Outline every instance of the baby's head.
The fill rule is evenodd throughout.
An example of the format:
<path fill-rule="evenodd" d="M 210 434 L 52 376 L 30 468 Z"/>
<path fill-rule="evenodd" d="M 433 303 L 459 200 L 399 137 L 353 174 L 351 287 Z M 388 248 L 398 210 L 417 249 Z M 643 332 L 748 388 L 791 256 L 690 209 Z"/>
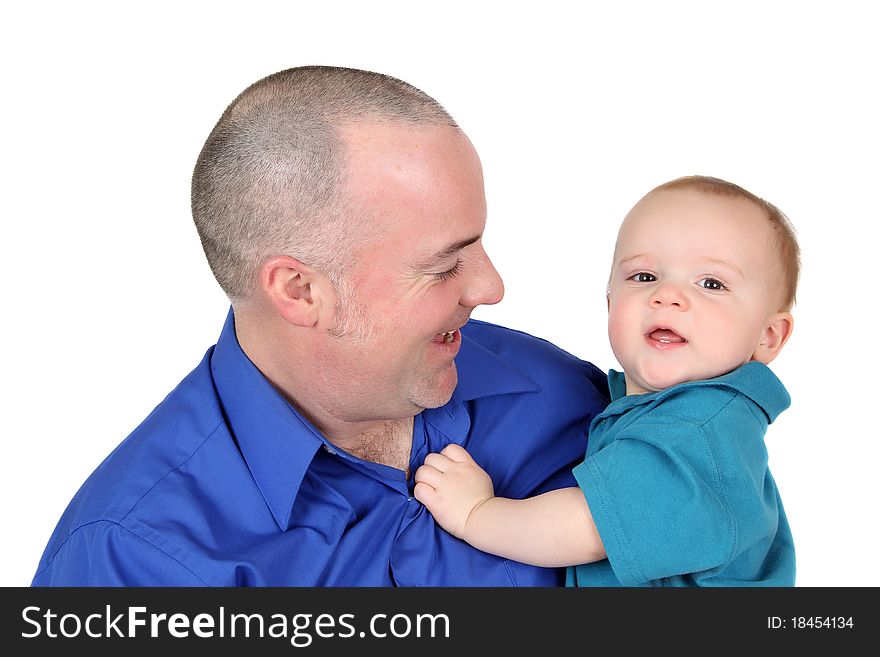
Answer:
<path fill-rule="evenodd" d="M 652 190 L 633 207 L 622 223 L 617 240 L 608 291 L 609 333 L 613 352 L 626 373 L 627 395 L 656 391 L 683 382 L 717 377 L 751 360 L 768 363 L 776 357 L 792 333 L 793 319 L 790 310 L 794 303 L 799 269 L 799 249 L 790 223 L 776 207 L 735 185 L 719 179 L 695 176 L 673 180 Z"/>

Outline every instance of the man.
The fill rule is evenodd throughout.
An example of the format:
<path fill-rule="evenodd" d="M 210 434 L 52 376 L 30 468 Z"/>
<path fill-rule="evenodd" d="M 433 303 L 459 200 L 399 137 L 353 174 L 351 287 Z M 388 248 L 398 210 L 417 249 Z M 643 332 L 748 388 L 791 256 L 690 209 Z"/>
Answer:
<path fill-rule="evenodd" d="M 351 69 L 306 67 L 276 73 L 250 86 L 227 109 L 208 138 L 195 167 L 192 190 L 193 214 L 211 269 L 233 305 L 219 339 L 200 364 L 99 467 L 79 491 L 58 524 L 39 566 L 33 585 L 510 586 L 560 585 L 563 572 L 521 565 L 479 552 L 444 532 L 412 495 L 413 473 L 427 454 L 454 442 L 465 446 L 493 478 L 498 494 L 516 498 L 574 484 L 569 468 L 584 455 L 588 422 L 607 402 L 605 378 L 596 368 L 530 336 L 468 319 L 475 306 L 499 302 L 503 284 L 481 244 L 487 214 L 480 162 L 471 143 L 442 107 L 422 92 L 389 76 Z"/>

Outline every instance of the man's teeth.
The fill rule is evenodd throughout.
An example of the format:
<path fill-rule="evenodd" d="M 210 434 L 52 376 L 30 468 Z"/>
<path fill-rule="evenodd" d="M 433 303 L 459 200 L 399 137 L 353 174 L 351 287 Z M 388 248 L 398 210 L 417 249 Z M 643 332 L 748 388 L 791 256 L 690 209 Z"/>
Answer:
<path fill-rule="evenodd" d="M 455 330 L 454 330 L 443 333 L 443 342 L 448 344 L 453 342 L 455 335 Z"/>

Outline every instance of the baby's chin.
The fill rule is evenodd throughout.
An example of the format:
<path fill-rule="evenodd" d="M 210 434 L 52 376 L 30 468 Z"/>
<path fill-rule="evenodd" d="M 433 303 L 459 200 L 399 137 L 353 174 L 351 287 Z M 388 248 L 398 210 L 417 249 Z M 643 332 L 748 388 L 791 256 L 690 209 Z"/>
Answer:
<path fill-rule="evenodd" d="M 627 394 L 643 394 L 657 392 L 685 383 L 715 378 L 728 373 L 732 369 L 720 369 L 716 372 L 711 371 L 693 372 L 642 372 L 632 377 L 632 385 L 630 384 L 631 376 L 626 372 L 627 388 Z"/>
<path fill-rule="evenodd" d="M 686 379 L 679 380 L 671 378 L 669 383 L 665 385 L 662 381 L 652 380 L 647 380 L 641 377 L 636 377 L 626 374 L 626 395 L 646 394 L 658 392 L 687 381 Z"/>

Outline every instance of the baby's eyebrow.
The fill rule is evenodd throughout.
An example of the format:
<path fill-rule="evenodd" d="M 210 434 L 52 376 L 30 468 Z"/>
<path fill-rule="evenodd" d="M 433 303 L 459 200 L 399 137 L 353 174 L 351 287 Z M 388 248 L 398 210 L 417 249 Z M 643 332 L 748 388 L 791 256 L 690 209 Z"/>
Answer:
<path fill-rule="evenodd" d="M 647 255 L 643 253 L 639 253 L 641 254 L 637 254 L 623 258 L 619 262 L 618 260 L 617 266 L 619 267 L 626 263 L 646 256 Z"/>
<path fill-rule="evenodd" d="M 730 270 L 738 275 L 742 278 L 745 278 L 745 276 L 740 268 L 729 262 L 723 259 L 719 258 L 706 257 L 705 261 L 713 264 L 720 265 Z M 640 253 L 634 255 L 625 257 L 618 261 L 617 267 L 620 267 L 629 262 L 641 258 L 646 257 L 647 253 Z"/>
<path fill-rule="evenodd" d="M 742 278 L 745 278 L 743 272 L 737 267 L 731 263 L 722 259 L 714 258 L 708 258 L 707 256 L 706 260 L 711 263 L 720 265 L 727 268 L 731 270 Z"/>

